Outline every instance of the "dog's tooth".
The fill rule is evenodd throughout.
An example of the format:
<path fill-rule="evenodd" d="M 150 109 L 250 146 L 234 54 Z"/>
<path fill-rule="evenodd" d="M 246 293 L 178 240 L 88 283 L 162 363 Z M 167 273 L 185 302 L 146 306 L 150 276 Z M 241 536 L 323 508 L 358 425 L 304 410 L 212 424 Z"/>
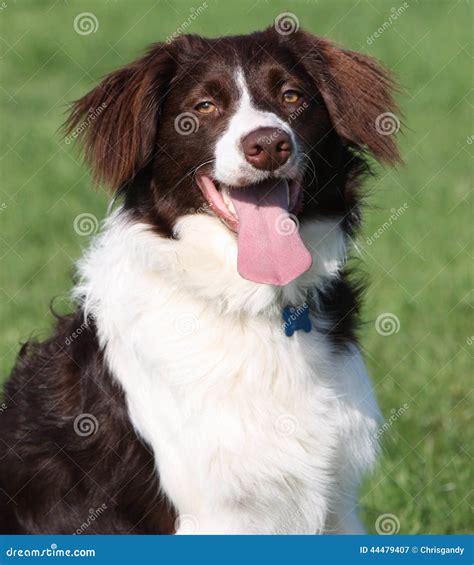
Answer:
<path fill-rule="evenodd" d="M 234 205 L 230 197 L 226 188 L 222 188 L 222 194 L 223 200 L 230 212 L 235 215 L 236 213 Z"/>

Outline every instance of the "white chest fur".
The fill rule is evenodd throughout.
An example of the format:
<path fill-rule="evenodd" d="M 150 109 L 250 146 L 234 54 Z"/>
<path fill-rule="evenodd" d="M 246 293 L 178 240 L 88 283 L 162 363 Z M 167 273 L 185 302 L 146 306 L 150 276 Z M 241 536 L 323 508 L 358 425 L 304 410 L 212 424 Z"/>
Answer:
<path fill-rule="evenodd" d="M 335 353 L 321 331 L 298 332 L 288 339 L 281 330 L 281 304 L 303 302 L 308 287 L 334 275 L 344 256 L 344 241 L 336 223 L 325 222 L 302 228 L 302 235 L 315 253 L 314 269 L 283 290 L 242 280 L 235 270 L 236 245 L 232 235 L 213 217 L 198 215 L 184 218 L 178 226 L 179 240 L 166 240 L 153 235 L 142 225 L 128 223 L 121 213 L 113 215 L 103 233 L 80 264 L 82 282 L 76 290 L 89 314 L 94 315 L 110 369 L 125 391 L 132 424 L 154 450 L 162 487 L 180 513 L 180 533 L 312 533 L 328 531 L 358 531 L 354 497 L 362 472 L 372 465 L 376 449 L 373 437 L 376 430 L 377 409 L 360 355 L 354 347 L 345 353 Z"/>

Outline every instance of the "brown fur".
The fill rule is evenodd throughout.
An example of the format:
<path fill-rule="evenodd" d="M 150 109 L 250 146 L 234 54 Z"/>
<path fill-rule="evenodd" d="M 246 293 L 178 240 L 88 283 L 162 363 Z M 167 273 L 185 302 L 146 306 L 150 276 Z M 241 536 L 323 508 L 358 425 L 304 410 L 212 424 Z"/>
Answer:
<path fill-rule="evenodd" d="M 74 104 L 66 128 L 70 135 L 86 121 L 82 138 L 85 154 L 96 179 L 122 194 L 127 212 L 163 236 L 173 237 L 173 226 L 179 217 L 206 204 L 194 180 L 194 172 L 211 170 L 215 141 L 226 126 L 238 100 L 232 75 L 238 63 L 243 66 L 255 104 L 290 119 L 275 94 L 283 80 L 295 83 L 304 93 L 307 109 L 290 123 L 311 165 L 304 180 L 304 207 L 299 218 L 337 216 L 349 235 L 359 224 L 360 193 L 357 187 L 367 167 L 364 153 L 369 152 L 380 162 L 395 163 L 399 157 L 393 137 L 379 135 L 374 126 L 378 114 L 397 111 L 392 95 L 393 82 L 388 72 L 371 58 L 338 47 L 326 39 L 317 38 L 302 31 L 285 37 L 271 29 L 247 36 L 212 39 L 184 35 L 170 45 L 154 44 L 144 56 L 105 77 L 99 85 Z M 160 490 L 156 463 L 145 442 L 137 436 L 129 420 L 124 395 L 106 366 L 92 320 L 76 339 L 69 339 L 84 324 L 81 310 L 60 319 L 52 338 L 43 343 L 31 342 L 23 347 L 4 393 L 6 408 L 0 417 L 0 533 L 74 533 L 87 519 L 90 512 L 105 504 L 107 509 L 87 529 L 85 533 L 171 533 L 174 528 L 175 512 Z M 314 290 L 325 317 L 333 323 L 328 333 L 335 348 L 354 342 L 360 294 L 344 273 L 341 277 L 322 291 Z M 199 117 L 200 128 L 191 136 L 178 136 L 173 122 L 181 112 L 193 112 L 196 100 L 208 95 L 219 102 L 220 114 Z M 94 414 L 98 422 L 97 431 L 86 437 L 76 434 L 74 423 L 81 414 Z"/>

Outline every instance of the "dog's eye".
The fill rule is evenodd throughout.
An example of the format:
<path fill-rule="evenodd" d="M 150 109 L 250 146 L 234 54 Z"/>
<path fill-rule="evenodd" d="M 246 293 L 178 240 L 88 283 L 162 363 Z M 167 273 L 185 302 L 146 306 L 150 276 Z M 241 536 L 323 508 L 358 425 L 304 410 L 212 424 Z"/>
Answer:
<path fill-rule="evenodd" d="M 286 103 L 292 104 L 296 103 L 302 98 L 302 94 L 299 92 L 295 90 L 286 90 L 283 94 L 283 101 Z"/>
<path fill-rule="evenodd" d="M 196 110 L 201 113 L 209 114 L 217 110 L 216 106 L 210 101 L 205 101 L 201 102 L 195 106 L 195 110 Z"/>

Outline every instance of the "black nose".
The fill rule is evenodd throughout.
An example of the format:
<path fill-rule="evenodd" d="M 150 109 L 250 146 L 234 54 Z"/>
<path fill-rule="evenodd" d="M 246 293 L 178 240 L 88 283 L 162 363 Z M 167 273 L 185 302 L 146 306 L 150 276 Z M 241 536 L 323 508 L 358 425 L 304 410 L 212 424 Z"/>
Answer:
<path fill-rule="evenodd" d="M 242 147 L 246 160 L 257 169 L 270 171 L 278 168 L 284 164 L 289 158 L 292 152 L 292 144 L 289 135 L 281 129 L 268 127 L 264 127 L 255 130 L 242 139 Z"/>

